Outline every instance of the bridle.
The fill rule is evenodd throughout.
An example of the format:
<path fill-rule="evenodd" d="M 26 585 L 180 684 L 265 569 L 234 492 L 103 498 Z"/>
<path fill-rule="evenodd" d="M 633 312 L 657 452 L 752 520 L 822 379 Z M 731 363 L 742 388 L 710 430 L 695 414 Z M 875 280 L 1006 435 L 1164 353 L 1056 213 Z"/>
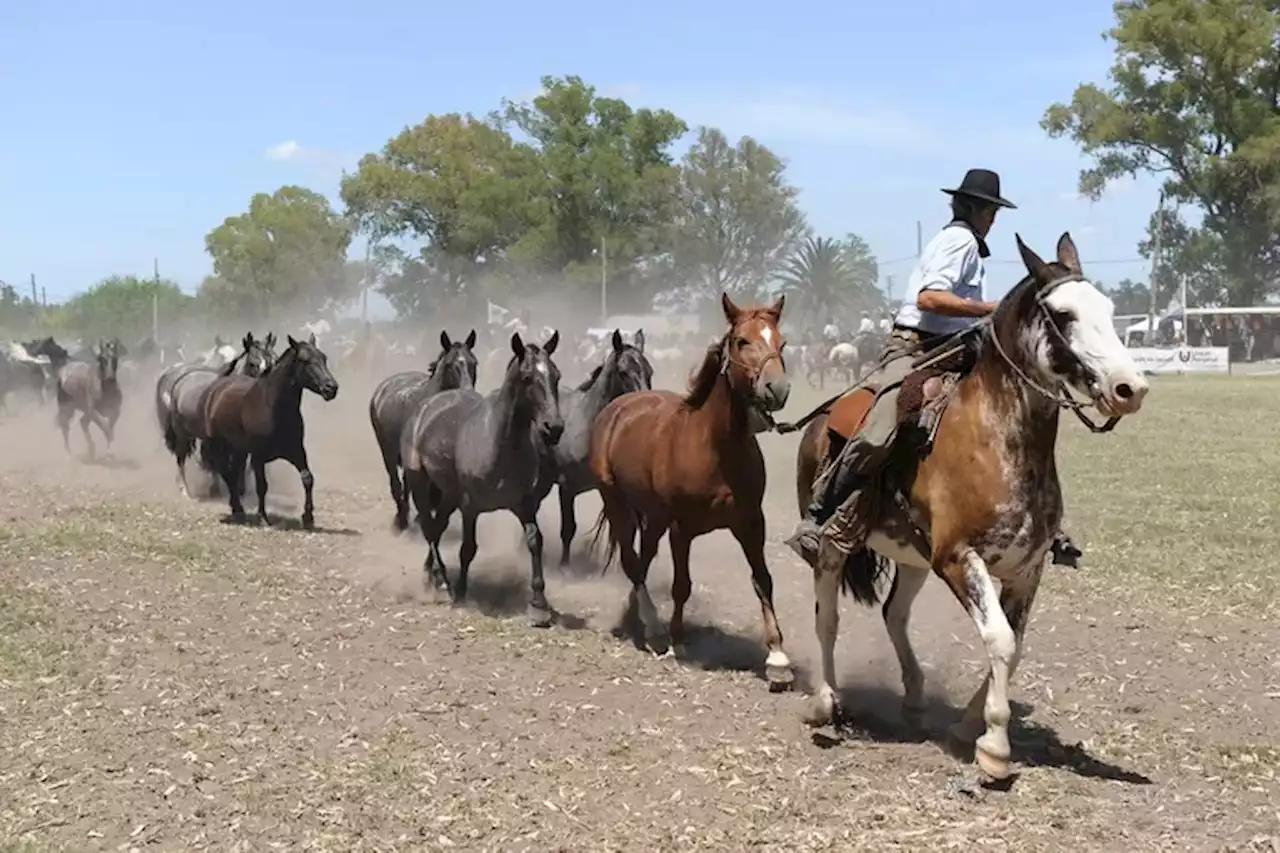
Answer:
<path fill-rule="evenodd" d="M 733 328 L 729 330 L 723 341 L 720 356 L 721 367 L 720 375 L 727 377 L 731 366 L 739 367 L 746 375 L 750 384 L 754 386 L 766 366 L 773 360 L 782 361 L 781 347 L 765 354 L 754 368 L 734 356 L 732 352 L 732 344 L 735 337 Z M 771 413 L 765 410 L 757 403 L 748 397 L 747 403 L 749 408 L 757 414 L 765 423 L 770 430 L 774 429 L 777 425 Z"/>
<path fill-rule="evenodd" d="M 1089 408 L 1098 408 L 1102 398 L 1102 390 L 1091 380 L 1089 390 L 1091 400 L 1086 403 L 1074 399 L 1064 381 L 1058 380 L 1054 389 L 1047 389 L 1033 379 L 1009 356 L 996 333 L 993 315 L 989 322 L 988 335 L 999 355 L 1019 380 L 1059 408 L 1071 411 L 1085 427 L 1095 434 L 1103 434 L 1112 431 L 1121 418 L 1117 415 L 1110 416 L 1104 423 L 1099 424 L 1084 412 Z M 1043 317 L 1050 334 L 1076 362 L 1077 366 L 1084 369 L 1085 365 L 1073 351 L 1045 304 L 1046 297 L 1059 287 L 1070 282 L 1088 281 L 1080 273 L 1070 273 L 1052 280 L 1039 289 L 1035 295 L 1035 302 Z"/>

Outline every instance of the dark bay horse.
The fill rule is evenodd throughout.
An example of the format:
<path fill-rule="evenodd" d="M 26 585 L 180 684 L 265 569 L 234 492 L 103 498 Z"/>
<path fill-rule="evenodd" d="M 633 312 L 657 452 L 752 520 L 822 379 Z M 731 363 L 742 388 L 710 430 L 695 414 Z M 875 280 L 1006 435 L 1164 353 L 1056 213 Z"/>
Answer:
<path fill-rule="evenodd" d="M 543 537 L 537 522 L 537 509 L 553 485 L 548 475 L 550 449 L 560 440 L 564 427 L 559 398 L 560 371 L 552 360 L 560 338 L 555 331 L 544 346 L 524 342 L 517 332 L 511 337 L 512 355 L 499 388 L 485 397 L 471 389 L 446 390 L 429 399 L 418 413 L 402 447 L 406 485 L 412 496 L 429 550 L 424 566 L 435 589 L 448 590 L 447 574 L 438 546 L 452 513 L 461 509 L 463 518 L 459 576 L 452 592 L 455 602 L 465 601 L 469 568 L 477 551 L 476 524 L 480 514 L 508 509 L 520 519 L 531 558 L 531 599 L 528 610 L 531 625 L 549 627 L 553 617 L 546 599 L 543 572 Z"/>
<path fill-rule="evenodd" d="M 119 359 L 118 341 L 100 342 L 93 354 L 93 362 L 71 361 L 63 365 L 57 372 L 56 398 L 58 407 L 56 422 L 62 434 L 67 452 L 71 452 L 69 441 L 69 425 L 77 410 L 81 413 L 80 424 L 84 434 L 90 459 L 95 458 L 96 450 L 89 428 L 90 423 L 96 424 L 105 436 L 109 449 L 114 439 L 114 427 L 121 413 L 122 398 L 117 376 Z"/>
<path fill-rule="evenodd" d="M 1084 276 L 1075 244 L 1065 232 L 1058 242 L 1056 263 L 1046 263 L 1018 239 L 1016 243 L 1029 274 L 1004 297 L 988 325 L 980 329 L 975 367 L 960 380 L 939 422 L 931 452 L 889 473 L 888 487 L 899 494 L 908 509 L 884 499 L 866 546 L 898 566 L 882 614 L 902 670 L 904 714 L 916 723 L 924 705 L 923 675 L 906 631 L 911 607 L 930 572 L 939 575 L 972 618 L 989 652 L 990 671 L 949 734 L 954 748 L 973 749 L 982 771 L 999 780 L 1010 774 L 1008 683 L 1022 655 L 1024 635 L 1046 554 L 1059 527 L 1063 507 L 1055 456 L 1060 410 L 1071 409 L 1095 432 L 1108 431 L 1120 417 L 1138 412 L 1149 385 L 1114 331 L 1112 302 Z M 834 650 L 839 624 L 838 597 L 842 586 L 867 605 L 877 599 L 876 579 L 885 562 L 856 551 L 842 567 L 820 564 L 815 570 L 815 625 L 822 652 L 822 681 L 807 719 L 818 726 L 838 718 Z M 803 512 L 828 441 L 825 417 L 810 423 L 801 443 L 797 467 L 798 498 Z M 1070 388 L 1112 420 L 1100 426 L 1088 420 Z M 870 394 L 850 404 L 870 407 Z"/>
<path fill-rule="evenodd" d="M 270 525 L 265 502 L 268 486 L 264 467 L 271 461 L 284 458 L 298 470 L 305 493 L 302 526 L 309 530 L 314 528 L 313 478 L 304 444 L 305 429 L 301 411 L 302 391 L 311 390 L 327 402 L 335 399 L 339 386 L 328 368 L 326 355 L 310 341 L 298 341 L 291 337 L 278 362 L 262 377 L 218 376 L 204 395 L 205 438 L 201 442 L 201 467 L 221 475 L 230 493 L 230 507 L 233 520 L 245 519 L 241 497 L 246 460 L 252 465 L 258 501 L 258 518 Z"/>
<path fill-rule="evenodd" d="M 765 464 L 755 434 L 755 420 L 784 406 L 790 388 L 783 356 L 784 341 L 779 327 L 785 299 L 781 298 L 770 307 L 740 308 L 724 293 L 721 304 L 730 330 L 707 350 L 685 397 L 661 389 L 627 394 L 611 402 L 595 421 L 590 442 L 590 463 L 604 505 L 592 544 L 608 530 L 609 543 L 606 566 L 620 550 L 623 568 L 632 584 L 631 606 L 637 609 L 650 644 L 663 633 L 646 586 L 647 573 L 663 535 L 668 533 L 674 569 L 672 592 L 674 607 L 669 628 L 670 652 L 678 654 L 683 640 L 683 611 L 691 592 L 689 553 L 693 538 L 727 527 L 739 543 L 750 566 L 754 588 L 761 605 L 767 646 L 766 673 L 772 687 L 784 687 L 793 681 L 792 665 L 785 651 L 772 600 L 772 579 L 764 556 L 765 522 L 762 506 L 766 482 Z M 639 554 L 633 549 L 637 528 L 640 536 Z"/>
<path fill-rule="evenodd" d="M 454 342 L 445 330 L 440 333 L 440 343 L 442 350 L 426 372 L 408 371 L 394 374 L 381 382 L 373 392 L 369 405 L 370 420 L 389 481 L 390 491 L 396 510 L 392 528 L 399 533 L 408 527 L 408 497 L 400 477 L 402 435 L 424 403 L 440 391 L 475 387 L 478 363 L 474 353 L 476 334 L 474 328 L 464 341 Z"/>
<path fill-rule="evenodd" d="M 652 389 L 653 367 L 643 353 L 645 340 L 642 329 L 635 334 L 634 345 L 625 344 L 619 329 L 615 330 L 611 339 L 612 347 L 602 364 L 596 366 L 586 381 L 574 388 L 561 390 L 561 410 L 564 416 L 565 432 L 552 452 L 561 516 L 561 566 L 569 562 L 571 544 L 576 532 L 574 505 L 578 495 L 595 489 L 596 483 L 588 461 L 593 422 L 606 405 L 623 394 Z"/>
<path fill-rule="evenodd" d="M 167 367 L 157 378 L 155 400 L 157 421 L 167 449 L 174 455 L 177 464 L 179 485 L 184 496 L 189 494 L 185 471 L 185 463 L 195 450 L 197 442 L 205 438 L 204 397 L 217 377 L 235 375 L 254 378 L 264 375 L 276 362 L 275 334 L 270 332 L 264 340 L 256 339 L 250 331 L 242 340 L 242 352 L 224 367 L 212 367 L 202 363 L 185 363 Z"/>

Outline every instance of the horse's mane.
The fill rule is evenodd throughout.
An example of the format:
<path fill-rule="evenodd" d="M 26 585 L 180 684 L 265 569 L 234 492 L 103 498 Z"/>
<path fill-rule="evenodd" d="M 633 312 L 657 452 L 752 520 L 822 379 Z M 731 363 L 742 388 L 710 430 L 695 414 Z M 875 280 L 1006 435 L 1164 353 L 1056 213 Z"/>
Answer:
<path fill-rule="evenodd" d="M 732 329 L 730 329 L 715 343 L 708 346 L 702 362 L 690 379 L 688 392 L 681 404 L 689 410 L 698 410 L 706 403 L 715 387 L 722 371 L 723 352 Z"/>
<path fill-rule="evenodd" d="M 576 391 L 583 392 L 589 391 L 604 369 L 603 363 L 593 369 L 586 380 L 576 386 Z"/>

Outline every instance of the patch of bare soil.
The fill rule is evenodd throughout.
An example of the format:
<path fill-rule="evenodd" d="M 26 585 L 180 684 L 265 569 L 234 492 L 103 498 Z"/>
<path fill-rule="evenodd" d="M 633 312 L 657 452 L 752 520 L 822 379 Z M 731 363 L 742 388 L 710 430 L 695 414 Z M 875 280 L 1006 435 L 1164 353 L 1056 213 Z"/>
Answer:
<path fill-rule="evenodd" d="M 925 733 L 899 724 L 896 664 L 877 615 L 847 606 L 839 655 L 852 730 L 812 732 L 800 720 L 803 696 L 770 694 L 760 675 L 764 653 L 748 569 L 730 536 L 712 535 L 695 543 L 690 661 L 658 659 L 614 635 L 627 594 L 617 574 L 600 577 L 581 554 L 567 570 L 549 569 L 547 591 L 561 624 L 546 631 L 526 626 L 527 558 L 513 519 L 483 519 L 470 608 L 435 604 L 421 587 L 421 539 L 389 535 L 390 502 L 363 412 L 368 389 L 346 381 L 337 402 L 306 401 L 320 532 L 296 530 L 300 489 L 293 471 L 277 463 L 269 472 L 279 523 L 273 529 L 227 525 L 225 502 L 182 499 L 141 389 L 133 395 L 114 455 L 96 465 L 65 457 L 49 411 L 28 411 L 0 423 L 0 850 L 569 850 L 764 849 L 1274 850 L 1279 829 L 1280 631 L 1254 613 L 1177 604 L 1160 589 L 1095 560 L 1078 572 L 1051 570 L 1015 683 L 1014 754 L 1022 772 L 1009 790 L 991 790 L 937 746 L 942 730 L 979 682 L 984 659 L 972 626 L 938 583 L 922 594 L 912 628 L 934 692 Z M 807 669 L 816 659 L 808 572 L 778 544 L 796 516 L 790 490 L 794 440 L 769 437 L 771 560 L 789 653 Z M 559 560 L 557 510 L 543 512 L 549 565 Z M 670 583 L 665 551 L 650 576 L 655 595 Z M 579 500 L 579 528 L 593 521 L 597 503 Z"/>

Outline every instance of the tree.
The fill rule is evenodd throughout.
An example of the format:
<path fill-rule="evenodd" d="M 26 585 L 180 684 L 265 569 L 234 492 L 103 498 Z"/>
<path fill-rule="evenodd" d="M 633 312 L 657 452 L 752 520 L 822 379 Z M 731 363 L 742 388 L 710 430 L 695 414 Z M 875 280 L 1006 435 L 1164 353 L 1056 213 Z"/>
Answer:
<path fill-rule="evenodd" d="M 1226 293 L 1235 304 L 1252 304 L 1273 288 L 1280 272 L 1280 118 L 1280 13 L 1272 0 L 1123 0 L 1115 4 L 1117 24 L 1108 34 L 1116 53 L 1109 90 L 1090 83 L 1077 88 L 1070 103 L 1050 106 L 1042 123 L 1051 136 L 1073 138 L 1094 161 L 1080 176 L 1080 190 L 1096 199 L 1115 178 L 1154 172 L 1162 177 L 1165 192 L 1174 203 L 1194 205 L 1204 216 L 1197 228 L 1183 222 L 1184 233 L 1195 248 L 1182 260 L 1198 264 L 1200 273 L 1221 275 Z M 1177 243 L 1167 246 L 1174 257 L 1181 257 L 1182 248 Z"/>
<path fill-rule="evenodd" d="M 808 237 L 784 263 L 779 278 L 783 291 L 794 304 L 805 325 L 811 327 L 822 324 L 823 318 L 848 316 L 856 307 L 867 311 L 872 307 L 865 302 L 859 303 L 860 293 L 857 281 L 846 264 L 846 244 L 838 240 L 821 237 Z"/>
<path fill-rule="evenodd" d="M 856 303 L 860 309 L 869 311 L 882 309 L 885 299 L 884 293 L 878 287 L 879 274 L 878 261 L 865 240 L 857 234 L 848 233 L 840 246 L 840 253 L 843 266 L 847 276 L 846 293 L 848 302 Z"/>
<path fill-rule="evenodd" d="M 514 256 L 556 276 L 561 286 L 593 288 L 599 277 L 601 244 L 606 246 L 610 280 L 633 301 L 648 303 L 641 283 L 647 281 L 645 262 L 662 251 L 676 209 L 678 172 L 669 149 L 688 130 L 684 122 L 666 110 L 634 109 L 620 99 L 601 97 L 579 77 L 543 77 L 541 92 L 528 103 L 504 102 L 502 112 L 494 118 L 529 140 L 539 156 L 548 214 L 546 222 L 531 230 L 513 251 Z"/>
<path fill-rule="evenodd" d="M 227 308 L 237 307 L 241 315 L 268 318 L 274 309 L 289 307 L 313 313 L 348 300 L 352 297 L 351 283 L 346 273 L 346 255 L 353 233 L 348 221 L 336 213 L 323 195 L 301 187 L 285 186 L 270 195 L 263 193 L 253 195 L 247 213 L 228 218 L 206 236 L 206 248 L 212 259 L 217 284 L 210 295 Z"/>
<path fill-rule="evenodd" d="M 732 145 L 718 129 L 701 127 L 679 170 L 679 207 L 673 224 L 672 251 L 676 278 L 700 296 L 717 296 L 723 290 L 749 298 L 759 298 L 768 280 L 805 235 L 806 220 L 795 202 L 799 192 L 785 181 L 783 160 L 748 136 Z"/>
<path fill-rule="evenodd" d="M 0 328 L 7 336 L 14 337 L 22 335 L 35 328 L 39 314 L 39 307 L 28 297 L 20 296 L 16 288 L 8 283 L 0 281 Z"/>
<path fill-rule="evenodd" d="M 61 306 L 59 325 L 89 338 L 118 337 L 129 346 L 151 334 L 153 303 L 155 298 L 158 317 L 165 326 L 183 322 L 191 316 L 195 298 L 182 292 L 175 282 L 163 279 L 141 278 L 134 276 L 112 276 L 73 297 Z"/>
<path fill-rule="evenodd" d="M 414 309 L 427 303 L 423 297 L 434 289 L 452 296 L 486 265 L 499 261 L 510 246 L 547 218 L 545 182 L 537 152 L 527 144 L 516 143 L 497 121 L 485 122 L 468 115 L 429 116 L 420 124 L 406 129 L 387 143 L 381 154 L 365 155 L 356 172 L 343 178 L 341 194 L 349 215 L 376 242 L 388 237 L 412 238 L 423 243 L 416 259 L 397 249 L 384 245 L 381 257 L 388 274 L 382 290 L 399 309 Z M 407 272 L 403 267 L 411 259 L 415 267 Z M 421 288 L 421 294 L 403 288 Z"/>
<path fill-rule="evenodd" d="M 1127 315 L 1144 314 L 1148 312 L 1150 303 L 1150 290 L 1146 284 L 1125 278 L 1113 287 L 1103 288 L 1110 296 L 1114 304 L 1116 315 Z"/>

